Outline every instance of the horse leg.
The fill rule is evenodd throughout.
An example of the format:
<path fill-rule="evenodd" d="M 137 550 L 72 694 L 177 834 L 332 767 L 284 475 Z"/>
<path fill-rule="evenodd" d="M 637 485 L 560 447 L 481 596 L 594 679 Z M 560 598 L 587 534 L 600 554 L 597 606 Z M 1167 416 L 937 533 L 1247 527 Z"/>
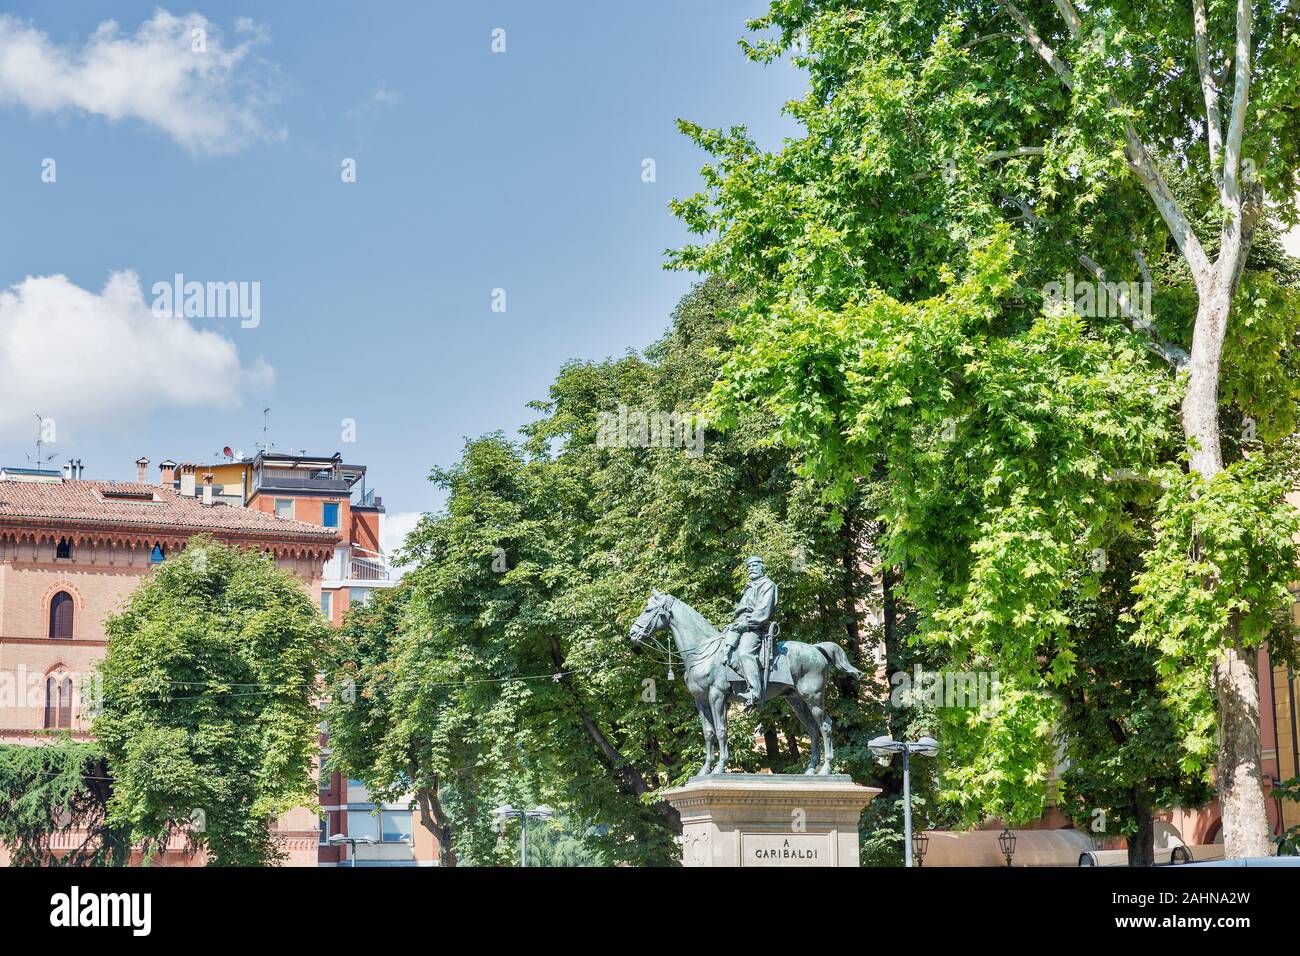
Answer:
<path fill-rule="evenodd" d="M 704 701 L 697 699 L 696 704 L 697 710 L 702 726 L 706 747 L 706 759 L 704 764 L 697 775 L 702 776 L 709 774 L 714 761 L 715 742 L 715 734 L 711 715 L 708 710 L 707 705 Z"/>
<path fill-rule="evenodd" d="M 727 690 L 715 686 L 710 689 L 709 700 L 714 730 L 717 736 L 719 753 L 718 760 L 710 773 L 716 774 L 725 773 L 729 755 L 727 729 Z"/>
<path fill-rule="evenodd" d="M 797 693 L 792 693 L 789 697 L 790 706 L 800 721 L 809 737 L 811 754 L 808 766 L 805 771 L 805 775 L 811 775 L 815 773 L 819 752 L 819 732 L 806 703 Z"/>
<path fill-rule="evenodd" d="M 820 733 L 824 758 L 821 766 L 817 773 L 821 775 L 829 775 L 831 771 L 831 762 L 833 758 L 833 746 L 831 742 L 832 721 L 824 706 L 824 698 L 809 702 L 809 709 L 815 725 L 814 733 Z"/>

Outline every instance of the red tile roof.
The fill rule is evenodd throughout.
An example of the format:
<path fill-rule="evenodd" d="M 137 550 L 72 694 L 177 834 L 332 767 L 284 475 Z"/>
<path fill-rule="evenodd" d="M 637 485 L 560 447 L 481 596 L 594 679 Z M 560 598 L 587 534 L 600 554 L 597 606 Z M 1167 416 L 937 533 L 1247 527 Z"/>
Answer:
<path fill-rule="evenodd" d="M 15 519 L 63 524 L 94 523 L 189 534 L 202 532 L 244 534 L 300 540 L 310 538 L 317 542 L 336 539 L 336 530 L 218 501 L 207 507 L 200 497 L 183 497 L 175 488 L 159 485 L 85 480 L 36 481 L 0 480 L 0 523 L 15 523 Z"/>

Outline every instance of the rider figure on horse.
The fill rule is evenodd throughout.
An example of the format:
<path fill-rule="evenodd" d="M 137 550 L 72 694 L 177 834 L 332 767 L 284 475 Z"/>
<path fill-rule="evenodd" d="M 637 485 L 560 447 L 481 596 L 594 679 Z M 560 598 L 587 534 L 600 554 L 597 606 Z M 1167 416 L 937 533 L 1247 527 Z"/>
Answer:
<path fill-rule="evenodd" d="M 736 607 L 732 621 L 724 631 L 729 655 L 735 654 L 739 669 L 749 688 L 741 699 L 747 706 L 754 707 L 760 703 L 763 691 L 763 677 L 760 666 L 759 653 L 763 639 L 776 611 L 778 593 L 776 584 L 765 575 L 765 565 L 761 557 L 753 556 L 745 560 L 749 581 Z"/>

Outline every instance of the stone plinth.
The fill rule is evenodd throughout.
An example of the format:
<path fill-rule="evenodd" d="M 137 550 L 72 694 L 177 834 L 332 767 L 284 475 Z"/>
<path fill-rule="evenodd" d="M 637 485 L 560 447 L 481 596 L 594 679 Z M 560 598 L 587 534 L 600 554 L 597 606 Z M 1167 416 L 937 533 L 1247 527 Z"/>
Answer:
<path fill-rule="evenodd" d="M 697 778 L 661 794 L 681 815 L 683 830 L 683 865 L 693 867 L 760 866 L 859 866 L 858 822 L 862 810 L 881 790 L 855 784 L 848 775 L 811 776 L 731 773 Z"/>

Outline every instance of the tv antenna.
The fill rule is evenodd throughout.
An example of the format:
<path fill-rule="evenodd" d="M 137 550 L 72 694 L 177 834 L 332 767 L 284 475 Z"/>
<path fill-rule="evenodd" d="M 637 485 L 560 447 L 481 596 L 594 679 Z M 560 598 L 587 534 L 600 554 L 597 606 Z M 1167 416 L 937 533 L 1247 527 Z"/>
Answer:
<path fill-rule="evenodd" d="M 263 424 L 262 428 L 263 436 L 262 441 L 256 446 L 264 452 L 268 451 L 273 447 L 273 443 L 269 442 L 268 434 L 269 432 L 269 415 L 271 410 L 270 406 L 263 409 Z"/>
<path fill-rule="evenodd" d="M 36 455 L 34 459 L 30 455 L 26 456 L 39 471 L 46 462 L 53 461 L 57 456 L 57 452 L 43 457 L 44 433 L 44 424 L 47 419 L 38 413 L 35 414 L 38 424 L 37 438 L 35 443 Z"/>

